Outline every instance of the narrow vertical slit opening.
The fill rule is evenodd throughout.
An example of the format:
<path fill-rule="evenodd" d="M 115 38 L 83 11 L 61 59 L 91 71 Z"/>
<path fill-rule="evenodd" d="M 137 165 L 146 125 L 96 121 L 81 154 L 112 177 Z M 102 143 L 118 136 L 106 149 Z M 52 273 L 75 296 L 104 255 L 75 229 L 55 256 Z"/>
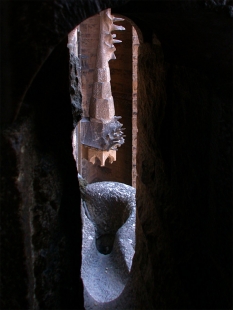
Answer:
<path fill-rule="evenodd" d="M 79 86 L 82 93 L 82 108 L 83 112 L 82 119 L 76 127 L 73 133 L 73 154 L 76 161 L 82 198 L 83 241 L 82 250 L 82 268 L 81 272 L 84 285 L 85 308 L 87 309 L 99 303 L 119 302 L 127 284 L 130 274 L 135 251 L 136 207 L 135 199 L 136 187 L 137 120 L 137 65 L 139 41 L 137 33 L 131 22 L 120 16 L 112 16 L 110 10 L 106 10 L 84 21 L 69 34 L 68 45 L 70 52 L 77 56 Z M 118 151 L 114 148 L 98 150 L 98 138 L 103 134 L 106 124 L 113 114 L 115 122 L 119 122 L 115 115 L 122 116 L 120 122 L 124 123 L 126 137 L 124 143 L 117 143 Z M 101 17 L 104 21 L 110 17 L 118 27 L 112 26 L 114 44 L 123 41 L 117 47 L 107 66 L 104 58 L 98 59 L 100 46 L 103 43 L 108 45 L 109 41 L 101 43 Z M 104 105 L 110 99 L 112 94 L 114 106 L 107 109 Z M 105 139 L 111 139 L 111 132 L 106 134 Z M 103 116 L 107 119 L 100 126 Z M 117 27 L 123 31 L 115 33 Z M 97 127 L 102 126 L 99 132 Z M 87 137 L 89 131 L 91 138 Z M 123 125 L 119 125 L 120 131 Z M 91 133 L 95 126 L 95 131 Z"/>

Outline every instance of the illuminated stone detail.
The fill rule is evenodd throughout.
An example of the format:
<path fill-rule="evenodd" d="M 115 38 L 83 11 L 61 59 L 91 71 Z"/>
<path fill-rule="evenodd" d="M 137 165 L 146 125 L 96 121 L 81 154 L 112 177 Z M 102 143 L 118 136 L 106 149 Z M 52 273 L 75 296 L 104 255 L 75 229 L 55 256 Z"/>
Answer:
<path fill-rule="evenodd" d="M 109 162 L 112 163 L 114 162 L 112 161 L 116 161 L 116 151 L 111 150 L 109 151 L 103 151 L 90 148 L 88 150 L 88 161 L 89 161 L 94 164 L 95 164 L 96 157 L 100 160 L 101 164 L 101 166 L 104 166 L 105 164 L 106 159 L 109 159 Z"/>
<path fill-rule="evenodd" d="M 126 29 L 124 27 L 113 24 L 113 22 L 123 21 L 123 18 L 116 18 L 110 14 L 112 10 L 108 9 L 100 13 L 100 30 L 99 41 L 96 65 L 91 102 L 89 108 L 89 118 L 83 118 L 81 121 L 81 143 L 91 149 L 88 152 L 88 160 L 94 163 L 95 161 L 95 157 L 99 158 L 101 165 L 104 165 L 106 159 L 110 157 L 110 162 L 116 161 L 116 151 L 124 142 L 124 138 L 122 125 L 118 120 L 120 117 L 115 116 L 114 100 L 112 96 L 110 78 L 109 60 L 116 58 L 114 52 L 116 49 L 113 43 L 120 43 L 121 41 L 115 39 L 116 35 L 111 33 L 113 31 Z"/>

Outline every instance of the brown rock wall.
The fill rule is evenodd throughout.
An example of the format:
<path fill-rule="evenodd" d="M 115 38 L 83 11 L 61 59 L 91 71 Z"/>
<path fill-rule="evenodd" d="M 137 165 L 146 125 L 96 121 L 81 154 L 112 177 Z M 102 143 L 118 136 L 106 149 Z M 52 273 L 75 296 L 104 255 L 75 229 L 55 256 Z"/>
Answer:
<path fill-rule="evenodd" d="M 1 290 L 2 294 L 1 309 L 67 309 L 82 308 L 83 301 L 80 274 L 81 257 L 79 250 L 81 246 L 81 220 L 79 211 L 80 201 L 75 165 L 72 155 L 71 137 L 72 127 L 72 110 L 70 106 L 69 87 L 69 58 L 66 39 L 54 52 L 35 80 L 28 93 L 17 120 L 14 124 L 2 133 L 1 146 L 5 146 L 1 164 L 1 187 L 2 191 L 1 204 L 1 225 L 2 229 L 1 236 L 1 259 Z"/>

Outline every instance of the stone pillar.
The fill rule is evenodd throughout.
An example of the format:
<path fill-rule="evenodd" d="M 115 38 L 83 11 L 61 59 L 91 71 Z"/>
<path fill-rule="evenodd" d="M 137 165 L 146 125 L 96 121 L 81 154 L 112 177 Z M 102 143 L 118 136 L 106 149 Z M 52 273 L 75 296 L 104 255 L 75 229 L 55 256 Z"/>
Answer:
<path fill-rule="evenodd" d="M 99 16 L 99 25 L 100 25 L 98 49 L 94 77 L 92 96 L 90 101 L 89 112 L 89 118 L 83 118 L 81 122 L 81 143 L 88 147 L 86 159 L 94 163 L 96 156 L 100 161 L 102 166 L 104 165 L 107 158 L 110 158 L 110 162 L 116 161 L 116 153 L 117 147 L 120 147 L 124 142 L 124 138 L 122 130 L 122 124 L 117 120 L 121 117 L 116 117 L 115 114 L 114 101 L 112 96 L 110 78 L 109 60 L 116 58 L 114 53 L 115 49 L 114 43 L 120 43 L 121 41 L 115 39 L 116 35 L 111 33 L 112 31 L 119 30 L 124 30 L 124 27 L 113 24 L 113 23 L 124 19 L 112 17 L 110 9 L 101 12 Z"/>

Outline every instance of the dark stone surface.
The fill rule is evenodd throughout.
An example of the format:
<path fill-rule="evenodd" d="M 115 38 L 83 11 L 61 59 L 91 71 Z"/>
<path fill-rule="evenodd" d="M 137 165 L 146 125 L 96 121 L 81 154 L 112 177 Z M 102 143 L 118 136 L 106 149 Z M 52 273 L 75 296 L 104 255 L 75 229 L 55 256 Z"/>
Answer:
<path fill-rule="evenodd" d="M 88 17 L 97 13 L 106 8 L 124 4 L 127 0 L 88 0 L 90 1 L 82 0 L 77 1 L 73 0 L 68 1 L 64 0 L 48 1 L 28 1 L 22 0 L 18 1 L 1 1 L 1 27 L 2 31 L 1 40 L 2 75 L 1 81 L 2 83 L 2 118 L 1 123 L 6 125 L 16 119 L 18 113 L 24 97 L 34 78 L 47 58 L 51 53 L 55 46 L 61 42 L 68 34 L 72 30 L 81 22 Z"/>
<path fill-rule="evenodd" d="M 123 7 L 113 9 L 113 12 L 118 12 L 132 19 L 141 30 L 144 40 L 149 43 L 152 43 L 154 34 L 157 36 L 162 45 L 164 55 L 166 62 L 195 69 L 209 77 L 211 82 L 221 96 L 228 100 L 232 98 L 232 85 L 233 77 L 232 73 L 233 37 L 232 17 L 228 12 L 232 9 L 233 5 L 232 1 L 226 1 L 225 9 L 214 9 L 214 2 L 218 3 L 219 1 L 158 1 L 148 0 L 144 2 L 135 0 L 131 0 Z"/>
<path fill-rule="evenodd" d="M 70 88 L 69 86 L 70 92 L 71 104 L 72 108 L 73 122 L 73 127 L 75 128 L 77 124 L 77 123 L 81 118 L 83 112 L 82 105 L 81 83 L 80 78 L 80 62 L 78 57 L 77 57 L 72 53 L 70 53 L 70 61 L 69 59 L 70 67 Z"/>
<path fill-rule="evenodd" d="M 13 130 L 3 135 L 1 141 L 1 147 L 4 151 L 1 156 L 1 239 L 1 262 L 0 266 L 1 270 L 1 286 L 0 288 L 2 296 L 1 301 L 1 309 L 19 309 L 21 308 L 28 309 L 28 305 L 29 301 L 26 297 L 28 292 L 28 287 L 26 281 L 22 281 L 27 277 L 27 267 L 25 263 L 25 257 L 24 253 L 25 249 L 24 244 L 23 229 L 21 223 L 21 206 L 22 198 L 15 182 L 19 174 L 19 170 L 17 168 L 17 150 L 19 143 L 19 137 Z"/>
<path fill-rule="evenodd" d="M 76 166 L 72 154 L 71 135 L 73 124 L 69 93 L 69 58 L 66 40 L 56 48 L 35 79 L 26 97 L 18 118 L 10 128 L 2 132 L 3 141 L 0 145 L 4 147 L 1 176 L 3 195 L 1 202 L 2 248 L 5 254 L 1 255 L 2 305 L 2 309 L 82 309 L 83 305 L 82 286 L 80 275 L 81 256 L 80 252 L 81 244 L 81 237 L 80 198 L 76 173 Z M 12 226 L 17 236 L 12 235 Z"/>
<path fill-rule="evenodd" d="M 226 99 L 220 97 L 217 89 L 213 89 L 213 84 L 209 78 L 201 72 L 190 67 L 179 66 L 171 64 L 166 64 L 161 56 L 160 45 L 146 44 L 140 46 L 139 59 L 138 155 L 137 160 L 138 170 L 137 205 L 142 226 L 148 242 L 149 251 L 153 259 L 153 270 L 155 279 L 155 290 L 157 294 L 154 299 L 154 307 L 165 308 L 194 309 L 230 308 L 232 303 L 232 237 L 230 233 L 232 225 L 231 167 L 230 116 L 230 106 L 226 104 Z"/>

